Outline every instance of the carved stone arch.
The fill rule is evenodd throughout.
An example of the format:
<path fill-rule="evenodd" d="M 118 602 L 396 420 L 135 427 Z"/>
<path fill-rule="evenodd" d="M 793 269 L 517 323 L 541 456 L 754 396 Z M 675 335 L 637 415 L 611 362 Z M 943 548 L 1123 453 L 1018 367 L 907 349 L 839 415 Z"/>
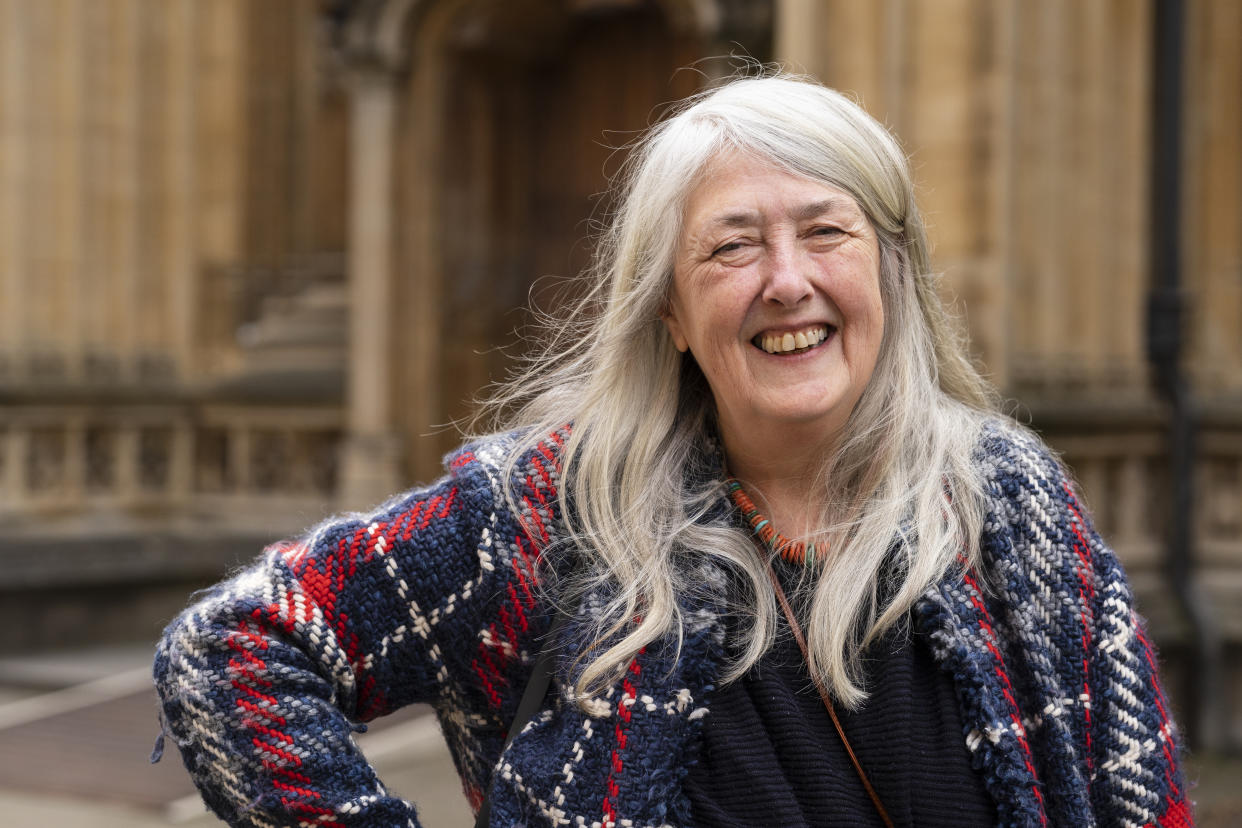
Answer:
<path fill-rule="evenodd" d="M 707 55 L 728 55 L 737 47 L 743 47 L 750 56 L 760 60 L 768 60 L 771 56 L 771 42 L 774 20 L 774 3 L 764 0 L 657 0 L 668 16 L 671 24 L 701 39 L 709 48 L 714 45 L 716 52 L 708 51 Z"/>
<path fill-rule="evenodd" d="M 336 30 L 333 39 L 348 64 L 376 61 L 393 70 L 400 70 L 407 65 L 418 38 L 418 31 L 425 17 L 444 19 L 444 12 L 453 12 L 470 4 L 472 0 L 337 0 L 325 6 L 325 19 Z M 757 49 L 753 56 L 764 59 L 769 55 L 774 13 L 772 0 L 652 0 L 667 16 L 670 27 L 681 33 L 694 36 L 705 44 L 728 46 L 730 42 Z M 558 4 L 563 6 L 600 7 L 638 5 L 627 2 L 593 2 Z M 438 14 L 427 15 L 433 7 Z"/>
<path fill-rule="evenodd" d="M 375 65 L 391 72 L 401 72 L 408 64 L 412 43 L 412 31 L 421 13 L 431 4 L 426 0 L 341 0 L 325 8 L 325 20 L 332 30 L 331 37 L 333 45 L 346 65 L 352 69 L 362 66 Z"/>
<path fill-rule="evenodd" d="M 441 456 L 459 438 L 443 425 L 469 414 L 469 401 L 485 384 L 502 378 L 513 362 L 497 345 L 513 344 L 531 288 L 541 276 L 570 277 L 587 262 L 590 220 L 602 217 L 597 196 L 606 186 L 604 170 L 615 170 L 620 158 L 601 144 L 624 145 L 651 122 L 663 105 L 696 90 L 708 78 L 704 72 L 677 72 L 702 58 L 730 53 L 738 40 L 753 57 L 766 57 L 770 41 L 770 4 L 727 0 L 356 0 L 336 6 L 333 41 L 356 80 L 355 103 L 363 101 L 368 82 L 389 88 L 392 102 L 390 228 L 387 290 L 367 295 L 389 308 L 387 366 L 379 370 L 360 358 L 352 362 L 373 377 L 368 387 L 390 396 L 385 403 L 394 435 L 402 436 L 404 472 L 417 479 L 435 474 Z M 358 236 L 374 236 L 374 222 L 358 222 Z M 375 468 L 373 455 L 355 467 Z M 376 338 L 374 326 L 357 336 Z M 372 209 L 354 202 L 351 213 Z"/>
<path fill-rule="evenodd" d="M 721 4 L 715 0 L 657 0 L 658 4 L 665 12 L 673 26 L 684 32 L 692 33 L 712 39 L 718 34 L 721 23 Z"/>

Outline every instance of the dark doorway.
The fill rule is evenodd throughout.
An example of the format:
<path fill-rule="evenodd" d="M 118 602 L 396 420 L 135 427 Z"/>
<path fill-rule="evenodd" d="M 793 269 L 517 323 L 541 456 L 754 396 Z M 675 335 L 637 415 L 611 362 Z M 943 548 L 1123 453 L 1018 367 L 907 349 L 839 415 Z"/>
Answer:
<path fill-rule="evenodd" d="M 692 39 L 673 32 L 661 9 L 650 3 L 516 3 L 482 3 L 464 8 L 445 54 L 442 136 L 444 159 L 438 183 L 444 346 L 441 397 L 452 418 L 468 413 L 470 398 L 489 382 L 504 377 L 521 345 L 513 333 L 525 324 L 532 285 L 543 308 L 565 289 L 564 279 L 579 272 L 589 262 L 594 222 L 606 221 L 607 209 L 600 196 L 625 156 L 622 148 L 658 119 L 663 105 L 696 91 L 703 77 L 684 68 L 698 58 Z"/>

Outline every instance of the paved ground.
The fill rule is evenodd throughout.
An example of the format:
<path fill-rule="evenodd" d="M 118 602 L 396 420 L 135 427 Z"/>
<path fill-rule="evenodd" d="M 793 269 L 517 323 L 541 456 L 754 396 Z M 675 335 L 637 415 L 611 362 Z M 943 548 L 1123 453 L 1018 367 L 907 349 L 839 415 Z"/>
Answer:
<path fill-rule="evenodd" d="M 0 660 L 0 823 L 6 828 L 204 828 L 221 824 L 205 811 L 171 743 L 163 760 L 154 766 L 148 761 L 158 731 L 155 696 L 149 677 L 150 647 L 145 646 Z M 415 707 L 376 723 L 357 740 L 392 791 L 419 804 L 420 818 L 428 828 L 456 828 L 470 824 L 469 810 L 436 724 L 426 708 Z"/>
<path fill-rule="evenodd" d="M 147 761 L 157 732 L 154 695 L 148 677 L 149 648 L 144 646 L 47 655 L 39 658 L 0 659 L 0 822 L 6 828 L 199 828 L 220 825 L 202 807 L 171 744 L 163 762 L 153 766 Z M 418 804 L 426 828 L 453 828 L 470 825 L 469 813 L 434 719 L 417 707 L 377 723 L 358 741 L 392 790 Z M 1199 783 L 1192 789 L 1201 828 L 1242 827 L 1242 757 L 1191 757 L 1188 772 Z"/>

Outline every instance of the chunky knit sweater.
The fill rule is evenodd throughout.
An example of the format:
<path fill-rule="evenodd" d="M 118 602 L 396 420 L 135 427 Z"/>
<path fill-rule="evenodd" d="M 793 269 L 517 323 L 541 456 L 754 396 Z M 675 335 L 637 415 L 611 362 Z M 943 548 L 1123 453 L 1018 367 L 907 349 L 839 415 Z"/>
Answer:
<path fill-rule="evenodd" d="M 155 672 L 166 727 L 211 810 L 234 826 L 418 826 L 414 806 L 388 793 L 350 738 L 357 725 L 416 700 L 433 704 L 470 803 L 476 807 L 495 773 L 491 824 L 507 826 L 688 826 L 694 822 L 681 786 L 722 663 L 721 571 L 702 563 L 703 594 L 685 599 L 683 642 L 659 641 L 638 653 L 617 685 L 582 709 L 561 683 L 502 757 L 501 746 L 551 616 L 534 584 L 536 560 L 565 531 L 556 507 L 562 434 L 557 432 L 520 460 L 518 475 L 506 481 L 499 471 L 514 439 L 490 438 L 451 455 L 445 479 L 391 500 L 373 512 L 329 520 L 300 541 L 270 548 L 255 566 L 213 589 L 169 626 L 156 653 Z M 953 677 L 967 747 L 1004 825 L 1191 825 L 1174 728 L 1157 677 L 1152 649 L 1132 609 L 1131 593 L 1117 559 L 1096 533 L 1061 466 L 1039 442 L 998 423 L 986 429 L 975 455 L 988 498 L 980 567 L 947 579 L 925 595 L 913 614 L 939 665 Z M 578 609 L 577 624 L 601 605 L 589 596 Z M 506 507 L 505 486 L 516 492 L 517 512 Z M 571 641 L 576 634 L 573 620 L 562 633 Z"/>

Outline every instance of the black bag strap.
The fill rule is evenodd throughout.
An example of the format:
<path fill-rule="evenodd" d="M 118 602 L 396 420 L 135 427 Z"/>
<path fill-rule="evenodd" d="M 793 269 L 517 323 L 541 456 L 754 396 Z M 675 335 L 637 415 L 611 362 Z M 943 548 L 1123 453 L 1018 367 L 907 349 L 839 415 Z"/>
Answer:
<path fill-rule="evenodd" d="M 554 661 L 557 654 L 556 639 L 569 617 L 567 612 L 558 607 L 558 613 L 545 639 L 508 731 L 507 736 L 501 751 L 501 756 L 540 708 L 551 681 L 554 670 Z M 488 789 L 476 817 L 475 828 L 488 828 L 492 795 L 498 773 L 494 771 Z"/>

